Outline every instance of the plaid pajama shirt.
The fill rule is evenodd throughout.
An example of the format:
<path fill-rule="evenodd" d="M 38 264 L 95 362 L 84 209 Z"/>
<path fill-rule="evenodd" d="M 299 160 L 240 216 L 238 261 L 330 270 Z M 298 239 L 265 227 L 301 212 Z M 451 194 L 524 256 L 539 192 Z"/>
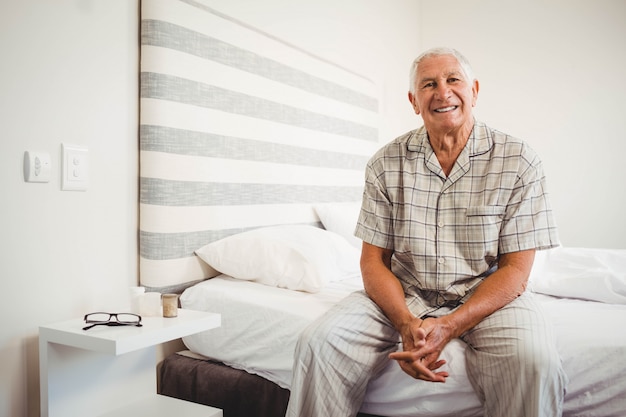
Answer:
<path fill-rule="evenodd" d="M 546 194 L 545 179 L 539 157 L 523 142 L 490 128 L 477 121 L 472 133 L 449 176 L 445 176 L 430 145 L 424 128 L 410 132 L 387 145 L 371 159 L 367 169 L 362 210 L 355 234 L 366 242 L 376 246 L 394 250 L 392 270 L 403 285 L 411 311 L 419 317 L 445 305 L 456 305 L 468 298 L 474 288 L 496 267 L 499 254 L 530 249 L 547 249 L 558 245 L 557 231 Z"/>
<path fill-rule="evenodd" d="M 558 245 L 557 233 L 547 195 L 541 161 L 527 144 L 476 121 L 471 135 L 448 177 L 443 173 L 423 127 L 405 134 L 385 146 L 373 156 L 367 166 L 362 209 L 354 235 L 373 245 L 393 250 L 392 270 L 403 286 L 408 307 L 417 317 L 446 315 L 466 300 L 483 279 L 496 269 L 499 254 L 532 249 L 547 249 Z M 531 294 L 526 293 L 489 317 L 461 337 L 469 346 L 467 357 L 469 378 L 485 408 L 485 416 L 556 416 L 561 414 L 563 392 L 566 381 L 554 343 L 550 324 L 546 322 Z M 297 348 L 291 396 L 287 417 L 356 415 L 363 398 L 368 380 L 386 364 L 388 353 L 397 349 L 399 335 L 379 308 L 361 291 L 349 297 L 310 326 L 300 337 Z M 481 369 L 501 369 L 487 376 Z"/>

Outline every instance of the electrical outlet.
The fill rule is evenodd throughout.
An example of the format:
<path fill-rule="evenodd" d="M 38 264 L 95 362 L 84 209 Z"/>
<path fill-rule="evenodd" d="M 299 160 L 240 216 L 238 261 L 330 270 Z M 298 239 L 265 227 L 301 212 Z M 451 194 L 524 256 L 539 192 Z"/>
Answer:
<path fill-rule="evenodd" d="M 49 154 L 45 152 L 41 152 L 25 151 L 23 164 L 24 180 L 27 182 L 37 182 L 44 183 L 50 181 L 51 173 L 51 159 Z"/>

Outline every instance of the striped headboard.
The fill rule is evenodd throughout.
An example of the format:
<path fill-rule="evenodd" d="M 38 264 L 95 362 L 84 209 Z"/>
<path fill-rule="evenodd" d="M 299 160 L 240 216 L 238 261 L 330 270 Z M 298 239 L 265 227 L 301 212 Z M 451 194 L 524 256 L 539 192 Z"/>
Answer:
<path fill-rule="evenodd" d="M 378 111 L 377 88 L 372 81 L 218 12 L 197 0 L 142 0 L 141 28 L 140 161 L 140 282 L 150 290 L 177 291 L 217 273 L 193 255 L 195 250 L 212 241 L 256 227 L 289 223 L 300 224 L 320 224 L 313 208 L 315 203 L 357 201 L 361 198 L 365 163 L 378 146 Z"/>

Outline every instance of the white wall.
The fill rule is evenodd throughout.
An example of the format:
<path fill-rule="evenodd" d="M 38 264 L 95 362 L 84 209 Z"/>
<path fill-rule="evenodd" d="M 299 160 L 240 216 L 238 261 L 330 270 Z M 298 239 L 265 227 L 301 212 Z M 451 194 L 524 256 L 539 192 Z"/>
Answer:
<path fill-rule="evenodd" d="M 128 287 L 136 282 L 137 243 L 138 7 L 138 0 L 33 0 L 26 2 L 0 2 L 0 120 L 2 138 L 0 142 L 0 188 L 3 194 L 0 217 L 1 242 L 0 269 L 5 297 L 0 307 L 3 320 L 0 332 L 0 417 L 38 416 L 38 361 L 37 330 L 40 324 L 73 318 L 96 308 L 110 309 L 124 296 Z M 386 0 L 269 0 L 211 0 L 207 3 L 257 27 L 379 81 L 384 97 L 382 105 L 386 120 L 382 135 L 387 139 L 413 127 L 414 121 L 405 98 L 407 68 L 417 48 L 416 1 L 398 0 L 391 9 Z M 91 183 L 87 192 L 60 191 L 60 148 L 63 141 L 89 147 Z M 22 177 L 22 158 L 25 150 L 42 150 L 52 154 L 53 180 L 44 184 L 26 184 Z"/>
<path fill-rule="evenodd" d="M 623 75 L 626 67 L 626 2 L 619 0 L 514 0 L 446 1 L 426 0 L 421 2 L 421 47 L 445 45 L 457 48 L 469 59 L 481 84 L 476 115 L 495 128 L 527 140 L 540 154 L 545 164 L 550 191 L 563 246 L 626 248 L 626 217 L 623 213 L 626 202 L 626 189 L 624 182 L 623 158 L 626 153 L 626 119 L 624 115 L 626 92 L 626 79 Z"/>
<path fill-rule="evenodd" d="M 80 316 L 91 310 L 116 304 L 117 300 L 137 278 L 137 232 L 138 0 L 15 0 L 0 2 L 0 189 L 3 195 L 0 210 L 0 274 L 2 292 L 0 338 L 0 417 L 38 416 L 38 325 Z M 62 142 L 84 145 L 89 149 L 91 181 L 87 192 L 60 191 L 60 155 Z M 52 160 L 52 180 L 48 183 L 24 183 L 22 172 L 22 158 L 25 150 L 40 150 L 50 153 Z"/>

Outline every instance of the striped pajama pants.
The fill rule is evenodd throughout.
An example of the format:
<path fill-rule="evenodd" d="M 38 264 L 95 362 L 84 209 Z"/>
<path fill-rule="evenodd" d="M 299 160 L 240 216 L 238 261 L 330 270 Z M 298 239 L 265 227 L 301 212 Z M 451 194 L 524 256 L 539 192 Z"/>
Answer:
<path fill-rule="evenodd" d="M 526 293 L 486 318 L 475 327 L 462 335 L 461 339 L 467 344 L 466 359 L 468 374 L 474 389 L 483 405 L 485 417 L 561 417 L 566 380 L 555 344 L 551 326 L 545 319 L 531 293 Z M 356 416 L 365 395 L 368 381 L 384 368 L 388 360 L 387 355 L 398 349 L 399 335 L 379 307 L 361 290 L 352 294 L 310 325 L 300 336 L 295 352 L 294 371 L 287 417 L 345 417 Z"/>

